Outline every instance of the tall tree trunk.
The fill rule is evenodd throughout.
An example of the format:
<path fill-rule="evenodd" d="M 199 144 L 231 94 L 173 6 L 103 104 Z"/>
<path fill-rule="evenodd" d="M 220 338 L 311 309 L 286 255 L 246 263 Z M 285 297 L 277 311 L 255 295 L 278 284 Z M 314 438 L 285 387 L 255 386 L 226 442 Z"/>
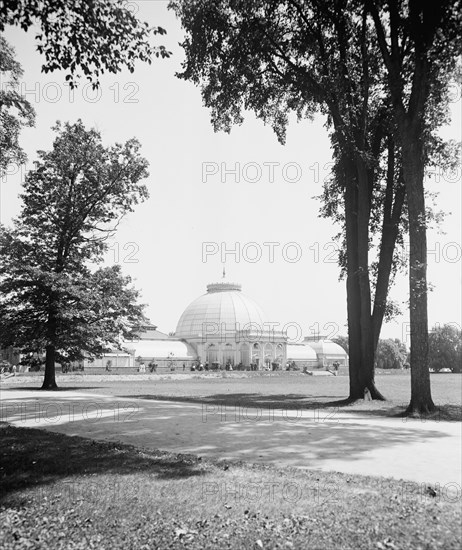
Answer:
<path fill-rule="evenodd" d="M 55 377 L 55 353 L 56 349 L 55 345 L 56 339 L 56 310 L 52 297 L 47 320 L 47 338 L 45 366 L 45 371 L 44 380 L 41 389 L 48 390 L 53 390 L 58 388 Z"/>
<path fill-rule="evenodd" d="M 344 191 L 347 256 L 347 303 L 349 350 L 349 400 L 364 399 L 367 389 L 372 399 L 384 399 L 375 386 L 374 377 L 374 360 L 373 337 L 370 308 L 371 304 L 367 261 L 368 233 L 368 224 L 364 231 L 364 221 L 360 239 L 358 222 L 359 200 L 356 166 L 348 159 L 344 159 L 342 163 L 345 186 Z M 362 246 L 362 257 L 363 265 L 359 266 L 359 246 Z M 366 254 L 363 253 L 366 246 Z"/>
<path fill-rule="evenodd" d="M 399 231 L 399 225 L 401 218 L 405 195 L 405 187 L 402 178 L 402 170 L 399 174 L 397 187 L 395 194 L 394 191 L 396 174 L 395 171 L 395 160 L 394 141 L 391 135 L 388 140 L 388 154 L 387 181 L 383 214 L 382 235 L 380 249 L 372 319 L 374 344 L 373 343 L 375 352 L 378 345 L 380 333 L 385 313 L 386 307 L 395 246 Z"/>
<path fill-rule="evenodd" d="M 344 183 L 345 222 L 346 232 L 347 278 L 347 308 L 349 352 L 349 398 L 353 400 L 362 398 L 360 377 L 361 363 L 360 305 L 360 295 L 358 275 L 357 244 L 357 191 L 355 183 L 355 176 L 350 163 L 346 158 L 341 160 L 342 175 Z"/>
<path fill-rule="evenodd" d="M 424 195 L 424 163 L 423 150 L 420 133 L 408 125 L 404 129 L 402 141 L 403 171 L 406 187 L 409 217 L 409 246 L 410 250 L 409 267 L 411 348 L 410 358 L 411 372 L 411 398 L 407 413 L 425 413 L 433 411 L 435 407 L 431 396 L 430 377 L 428 362 L 428 326 L 427 303 L 427 253 L 425 200 Z"/>
<path fill-rule="evenodd" d="M 364 161 L 357 156 L 356 161 L 358 188 L 358 216 L 357 220 L 358 226 L 358 276 L 361 302 L 360 311 L 361 343 L 361 389 L 364 398 L 367 388 L 372 399 L 385 400 L 384 396 L 377 389 L 375 383 L 375 370 L 374 359 L 375 353 L 371 309 L 371 297 L 369 273 L 369 238 L 370 204 L 369 182 L 368 173 Z"/>
<path fill-rule="evenodd" d="M 438 70 L 436 63 L 430 71 L 428 54 L 445 10 L 444 3 L 411 1 L 401 12 L 402 5 L 394 0 L 389 3 L 390 10 L 389 29 L 391 40 L 391 51 L 389 48 L 377 3 L 369 2 L 368 7 L 374 20 L 378 41 L 388 73 L 388 81 L 398 133 L 402 148 L 403 172 L 406 189 L 409 217 L 409 236 L 410 252 L 409 265 L 411 344 L 411 399 L 408 412 L 425 413 L 435 409 L 431 396 L 428 360 L 427 274 L 427 251 L 425 217 L 423 141 L 425 137 L 424 126 L 426 105 L 429 97 L 429 78 L 437 78 Z M 410 51 L 415 47 L 411 59 L 411 68 L 403 64 L 403 53 L 399 46 L 399 35 L 409 38 Z M 407 96 L 406 83 L 412 83 L 408 101 L 403 100 Z"/>

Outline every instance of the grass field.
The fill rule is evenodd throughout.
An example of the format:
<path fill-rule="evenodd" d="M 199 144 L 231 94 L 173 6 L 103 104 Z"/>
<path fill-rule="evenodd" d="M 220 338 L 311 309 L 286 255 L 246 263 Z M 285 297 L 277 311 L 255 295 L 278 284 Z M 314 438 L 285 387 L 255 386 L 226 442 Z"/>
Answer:
<path fill-rule="evenodd" d="M 275 375 L 235 375 L 227 373 L 220 377 L 206 377 L 169 379 L 152 377 L 148 380 L 142 380 L 128 383 L 113 376 L 114 380 L 94 382 L 90 385 L 91 377 L 87 377 L 80 382 L 66 380 L 63 376 L 58 383 L 63 389 L 71 387 L 83 388 L 87 391 L 129 397 L 142 397 L 154 399 L 171 399 L 233 406 L 238 403 L 244 406 L 254 407 L 301 408 L 306 409 L 328 407 L 338 407 L 353 412 L 392 416 L 402 414 L 408 405 L 410 397 L 410 374 L 378 374 L 376 378 L 377 386 L 387 398 L 387 402 L 362 402 L 346 405 L 342 402 L 348 395 L 348 377 L 314 376 L 291 373 L 282 373 Z M 462 419 L 462 374 L 431 374 L 432 393 L 434 401 L 438 408 L 435 414 L 440 420 L 454 420 L 458 421 Z"/>

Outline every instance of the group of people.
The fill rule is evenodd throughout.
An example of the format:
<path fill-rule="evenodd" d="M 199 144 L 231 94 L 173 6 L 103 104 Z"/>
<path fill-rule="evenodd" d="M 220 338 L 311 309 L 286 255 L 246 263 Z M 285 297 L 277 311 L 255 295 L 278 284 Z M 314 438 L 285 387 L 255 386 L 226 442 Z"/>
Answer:
<path fill-rule="evenodd" d="M 250 366 L 245 367 L 241 361 L 238 365 L 233 365 L 232 361 L 228 361 L 224 366 L 218 362 L 209 363 L 207 360 L 204 364 L 201 360 L 197 360 L 191 364 L 189 368 L 191 372 L 200 371 L 216 371 L 221 370 L 232 371 L 236 370 L 243 371 L 245 370 L 258 371 L 259 367 L 258 363 L 251 363 Z M 149 372 L 156 373 L 157 371 L 158 364 L 151 360 L 148 364 Z M 146 373 L 146 367 L 144 361 L 139 361 L 138 372 L 142 373 Z M 280 365 L 273 362 L 270 367 L 268 363 L 266 370 L 278 370 Z M 112 371 L 112 363 L 109 359 L 106 364 L 106 371 Z M 171 371 L 175 371 L 175 365 L 171 361 L 168 365 Z M 185 372 L 186 368 L 186 363 L 182 363 L 182 371 Z"/>
<path fill-rule="evenodd" d="M 217 370 L 217 368 L 214 363 L 211 370 L 208 361 L 207 363 L 206 361 L 204 365 L 202 362 L 198 361 L 199 362 L 193 363 L 191 364 L 190 369 L 192 371 L 202 371 Z"/>

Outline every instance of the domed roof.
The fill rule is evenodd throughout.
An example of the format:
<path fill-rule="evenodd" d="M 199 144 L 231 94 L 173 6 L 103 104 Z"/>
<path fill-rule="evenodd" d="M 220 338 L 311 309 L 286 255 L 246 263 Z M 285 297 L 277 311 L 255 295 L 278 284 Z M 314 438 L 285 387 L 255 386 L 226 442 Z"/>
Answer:
<path fill-rule="evenodd" d="M 253 328 L 263 329 L 265 315 L 257 304 L 251 299 L 241 292 L 241 285 L 224 281 L 219 283 L 209 284 L 207 288 L 207 293 L 201 296 L 188 306 L 180 317 L 175 333 L 176 337 L 186 339 L 212 337 L 218 338 L 222 333 L 227 339 L 232 338 L 232 334 L 238 331 Z"/>

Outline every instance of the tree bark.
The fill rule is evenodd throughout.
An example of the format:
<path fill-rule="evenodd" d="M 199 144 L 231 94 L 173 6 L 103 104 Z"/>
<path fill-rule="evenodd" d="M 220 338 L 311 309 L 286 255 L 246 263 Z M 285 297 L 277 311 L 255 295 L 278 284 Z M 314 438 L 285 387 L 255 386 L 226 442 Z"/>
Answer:
<path fill-rule="evenodd" d="M 46 390 L 53 390 L 58 388 L 55 376 L 55 354 L 56 348 L 55 344 L 56 340 L 56 313 L 53 301 L 49 310 L 47 324 L 47 337 L 48 341 L 46 347 L 45 371 L 44 380 L 41 389 Z"/>
<path fill-rule="evenodd" d="M 357 165 L 349 159 L 342 160 L 344 182 L 345 220 L 347 252 L 347 303 L 349 350 L 349 400 L 364 399 L 368 394 L 373 399 L 385 399 L 376 387 L 374 379 L 374 355 L 369 274 L 368 273 L 368 203 L 360 206 L 359 201 L 367 200 L 367 179 L 365 170 L 361 176 L 365 179 L 360 197 Z M 358 216 L 362 216 L 361 223 Z"/>
<path fill-rule="evenodd" d="M 360 309 L 361 344 L 361 391 L 365 399 L 367 389 L 371 399 L 384 400 L 384 397 L 375 386 L 375 372 L 374 359 L 375 353 L 371 309 L 371 297 L 369 273 L 369 233 L 370 211 L 370 200 L 368 172 L 363 160 L 357 156 L 356 161 L 356 166 L 358 186 L 358 268 L 358 274 L 361 304 Z"/>
<path fill-rule="evenodd" d="M 46 345 L 46 352 L 45 371 L 44 380 L 41 389 L 46 390 L 53 390 L 58 388 L 55 377 L 55 347 L 52 345 Z"/>
<path fill-rule="evenodd" d="M 374 349 L 376 351 L 378 345 L 380 333 L 384 318 L 387 301 L 388 292 L 393 261 L 393 256 L 399 231 L 399 225 L 402 214 L 405 196 L 405 189 L 401 171 L 398 180 L 398 184 L 395 194 L 394 191 L 396 173 L 395 175 L 394 142 L 390 136 L 388 146 L 387 186 L 385 195 L 381 241 L 376 285 L 372 318 Z"/>
<path fill-rule="evenodd" d="M 404 127 L 402 140 L 403 170 L 406 187 L 409 217 L 409 249 L 410 327 L 411 353 L 410 357 L 411 371 L 411 398 L 407 413 L 425 414 L 435 409 L 431 394 L 430 377 L 428 362 L 428 325 L 427 302 L 427 250 L 424 187 L 424 166 L 423 147 L 419 132 L 409 124 Z"/>
<path fill-rule="evenodd" d="M 388 46 L 385 30 L 381 20 L 378 7 L 375 2 L 368 2 L 368 8 L 373 18 L 382 55 L 388 74 L 388 82 L 391 95 L 394 115 L 398 129 L 397 135 L 402 145 L 403 173 L 406 189 L 409 217 L 409 238 L 410 252 L 409 265 L 411 345 L 411 399 L 407 413 L 425 413 L 435 409 L 431 396 L 428 360 L 427 274 L 427 254 L 424 188 L 424 160 L 423 149 L 425 110 L 429 95 L 429 78 L 432 78 L 428 63 L 428 53 L 444 11 L 438 2 L 430 3 L 414 1 L 408 3 L 408 15 L 402 18 L 400 14 L 401 7 L 399 2 L 394 0 L 389 3 L 390 8 L 389 31 L 391 39 L 391 51 Z M 403 69 L 402 58 L 403 54 L 399 46 L 399 35 L 409 37 L 410 44 L 414 46 L 413 59 L 413 67 L 406 75 Z M 406 81 L 411 83 L 411 91 L 407 105 L 404 100 Z"/>
<path fill-rule="evenodd" d="M 360 296 L 358 276 L 357 249 L 357 192 L 355 184 L 355 176 L 349 161 L 345 158 L 340 161 L 342 170 L 342 175 L 344 186 L 345 219 L 346 237 L 347 269 L 347 307 L 348 329 L 349 353 L 349 399 L 359 399 L 361 396 L 360 385 L 360 369 L 361 363 L 360 344 L 361 340 L 360 333 Z"/>

